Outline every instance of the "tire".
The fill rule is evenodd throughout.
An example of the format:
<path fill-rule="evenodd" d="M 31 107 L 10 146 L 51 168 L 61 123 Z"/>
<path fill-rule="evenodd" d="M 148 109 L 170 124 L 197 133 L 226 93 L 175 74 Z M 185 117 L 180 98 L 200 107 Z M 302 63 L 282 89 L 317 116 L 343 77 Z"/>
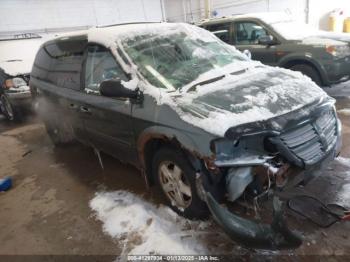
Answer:
<path fill-rule="evenodd" d="M 288 68 L 294 71 L 298 71 L 311 78 L 318 86 L 322 86 L 322 81 L 319 74 L 317 70 L 311 66 L 306 64 L 298 64 Z"/>
<path fill-rule="evenodd" d="M 20 120 L 21 119 L 21 115 L 18 109 L 14 108 L 11 103 L 7 96 L 4 94 L 2 94 L 0 98 L 1 106 L 1 111 L 6 118 L 10 121 Z"/>
<path fill-rule="evenodd" d="M 182 152 L 176 149 L 164 147 L 157 151 L 153 159 L 152 168 L 153 176 L 158 188 L 163 194 L 167 200 L 167 204 L 177 213 L 187 218 L 194 219 L 206 219 L 210 213 L 205 202 L 201 200 L 197 193 L 196 184 L 196 173 Z"/>

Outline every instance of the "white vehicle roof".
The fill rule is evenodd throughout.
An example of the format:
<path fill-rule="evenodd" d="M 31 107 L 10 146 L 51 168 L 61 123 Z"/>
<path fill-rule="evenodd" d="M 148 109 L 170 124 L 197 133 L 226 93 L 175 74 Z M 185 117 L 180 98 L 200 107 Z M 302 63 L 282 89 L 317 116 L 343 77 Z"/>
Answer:
<path fill-rule="evenodd" d="M 216 18 L 206 19 L 199 22 L 198 25 L 205 24 L 215 23 L 217 22 L 233 20 L 245 18 L 254 18 L 259 19 L 263 21 L 268 24 L 269 24 L 281 21 L 286 21 L 293 20 L 293 19 L 289 14 L 281 12 L 262 12 L 260 13 L 251 13 L 238 15 L 234 15 L 220 18 Z"/>
<path fill-rule="evenodd" d="M 29 74 L 32 68 L 36 54 L 42 44 L 48 39 L 52 37 L 52 35 L 46 35 L 40 38 L 24 39 L 0 41 L 0 68 L 7 74 L 11 76 L 15 76 L 25 74 Z"/>

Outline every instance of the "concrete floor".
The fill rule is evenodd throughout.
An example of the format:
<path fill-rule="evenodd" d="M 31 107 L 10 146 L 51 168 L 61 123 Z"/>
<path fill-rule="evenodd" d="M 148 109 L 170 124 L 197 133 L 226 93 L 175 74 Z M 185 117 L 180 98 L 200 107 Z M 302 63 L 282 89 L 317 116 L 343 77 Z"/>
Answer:
<path fill-rule="evenodd" d="M 101 223 L 94 218 L 88 204 L 98 190 L 107 190 L 111 191 L 121 189 L 131 191 L 156 204 L 163 201 L 153 191 L 147 192 L 139 172 L 133 167 L 122 164 L 118 161 L 108 156 L 104 156 L 105 170 L 101 170 L 96 157 L 91 149 L 80 145 L 74 145 L 62 148 L 54 148 L 46 133 L 44 127 L 37 118 L 29 118 L 24 123 L 16 124 L 9 123 L 0 118 L 0 177 L 11 176 L 14 184 L 12 189 L 0 194 L 0 255 L 29 255 L 34 254 L 67 255 L 71 254 L 80 255 L 112 255 L 117 256 L 122 251 L 119 242 L 103 233 Z M 304 232 L 305 241 L 301 247 L 294 251 L 266 252 L 242 249 L 224 236 L 206 240 L 213 254 L 224 254 L 254 256 L 262 254 L 272 256 L 279 254 L 288 255 L 287 260 L 292 255 L 333 255 L 335 260 L 344 260 L 343 254 L 350 256 L 350 222 L 338 223 L 327 229 L 322 229 L 309 222 L 288 212 L 288 222 L 291 227 Z M 350 183 L 350 167 L 343 165 L 338 161 L 334 161 L 325 171 L 323 176 L 309 184 L 307 188 L 313 194 L 326 202 L 339 202 L 350 207 L 350 202 L 346 203 L 346 199 L 339 199 L 337 193 L 345 183 Z M 350 115 L 340 114 L 343 124 L 344 147 L 341 155 L 350 159 Z M 337 108 L 350 108 L 350 99 L 339 99 L 337 103 Z M 221 230 L 214 224 L 212 228 L 213 234 Z M 216 241 L 227 243 L 219 246 Z M 307 260 L 311 257 L 303 257 Z"/>

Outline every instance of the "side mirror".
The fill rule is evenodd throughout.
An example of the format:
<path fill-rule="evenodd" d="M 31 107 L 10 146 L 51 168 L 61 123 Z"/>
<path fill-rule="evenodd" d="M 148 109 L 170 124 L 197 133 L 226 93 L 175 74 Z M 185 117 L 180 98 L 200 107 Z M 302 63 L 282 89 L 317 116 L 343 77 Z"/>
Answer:
<path fill-rule="evenodd" d="M 249 59 L 253 58 L 252 57 L 252 56 L 251 52 L 247 49 L 245 49 L 244 51 L 243 49 L 243 54 Z"/>
<path fill-rule="evenodd" d="M 139 100 L 142 95 L 141 91 L 139 89 L 133 90 L 127 88 L 122 84 L 120 79 L 113 79 L 109 80 L 106 80 L 101 83 L 99 87 L 100 93 L 102 96 L 109 97 L 124 98 L 128 98 L 132 99 Z"/>
<path fill-rule="evenodd" d="M 273 36 L 269 35 L 264 35 L 266 36 L 262 36 L 258 38 L 258 43 L 262 45 L 266 45 L 267 46 L 272 45 L 276 43 L 274 40 Z"/>

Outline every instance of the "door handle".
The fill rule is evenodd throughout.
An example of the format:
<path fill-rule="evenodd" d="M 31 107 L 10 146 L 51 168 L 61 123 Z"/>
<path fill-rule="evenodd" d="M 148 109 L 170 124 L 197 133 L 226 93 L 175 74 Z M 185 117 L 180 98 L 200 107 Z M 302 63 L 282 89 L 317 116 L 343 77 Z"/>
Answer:
<path fill-rule="evenodd" d="M 88 108 L 84 106 L 81 106 L 80 108 L 80 112 L 88 114 L 91 114 L 91 110 Z"/>
<path fill-rule="evenodd" d="M 71 103 L 70 105 L 69 103 L 69 108 L 72 109 L 77 109 L 78 107 L 78 105 Z"/>

